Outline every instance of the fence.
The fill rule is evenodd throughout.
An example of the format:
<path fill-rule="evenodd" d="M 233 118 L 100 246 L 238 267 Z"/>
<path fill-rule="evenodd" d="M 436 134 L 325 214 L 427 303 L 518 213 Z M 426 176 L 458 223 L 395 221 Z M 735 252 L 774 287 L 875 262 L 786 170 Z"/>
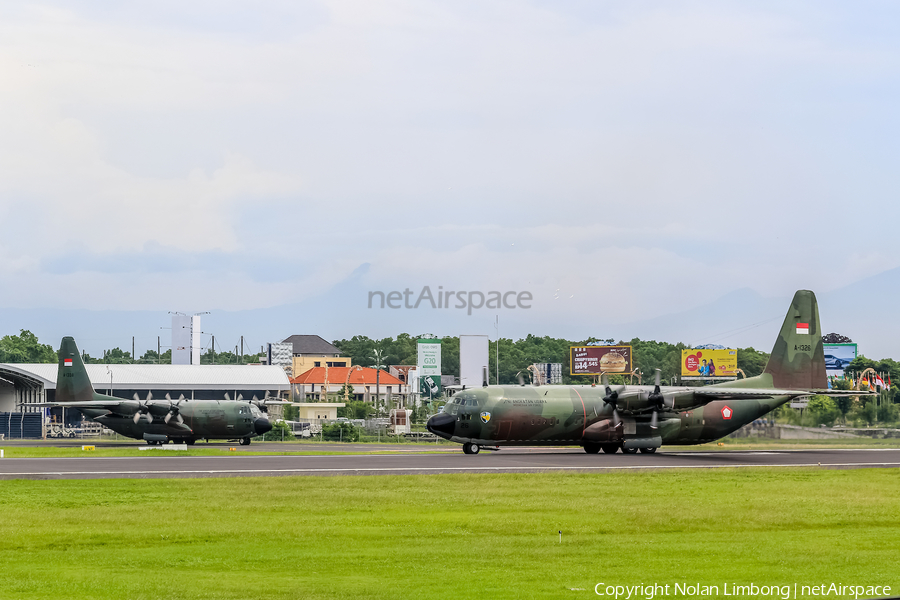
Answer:
<path fill-rule="evenodd" d="M 43 413 L 35 413 L 8 412 L 6 413 L 0 413 L 0 434 L 6 439 L 41 439 L 43 434 L 42 427 Z"/>

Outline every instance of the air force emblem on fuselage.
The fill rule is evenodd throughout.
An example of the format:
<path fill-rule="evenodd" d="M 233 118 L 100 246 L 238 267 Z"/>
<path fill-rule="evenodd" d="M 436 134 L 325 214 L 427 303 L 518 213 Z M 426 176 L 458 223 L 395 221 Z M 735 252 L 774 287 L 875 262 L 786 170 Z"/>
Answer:
<path fill-rule="evenodd" d="M 485 423 L 485 424 L 489 422 L 491 418 L 491 413 L 486 411 L 480 413 L 480 417 L 483 423 Z"/>

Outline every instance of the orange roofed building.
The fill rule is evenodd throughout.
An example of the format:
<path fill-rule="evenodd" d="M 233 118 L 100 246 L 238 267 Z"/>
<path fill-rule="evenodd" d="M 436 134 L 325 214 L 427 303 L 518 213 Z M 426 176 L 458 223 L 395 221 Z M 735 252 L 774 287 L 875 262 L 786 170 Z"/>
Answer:
<path fill-rule="evenodd" d="M 299 402 L 317 401 L 326 402 L 328 393 L 332 395 L 330 399 L 339 402 L 343 401 L 343 397 L 337 397 L 348 380 L 352 389 L 350 400 L 373 402 L 378 393 L 382 402 L 387 399 L 399 400 L 399 407 L 407 406 L 407 398 L 410 392 L 409 387 L 405 382 L 385 371 L 361 367 L 315 367 L 291 379 L 293 397 Z M 322 390 L 326 390 L 325 397 Z"/>

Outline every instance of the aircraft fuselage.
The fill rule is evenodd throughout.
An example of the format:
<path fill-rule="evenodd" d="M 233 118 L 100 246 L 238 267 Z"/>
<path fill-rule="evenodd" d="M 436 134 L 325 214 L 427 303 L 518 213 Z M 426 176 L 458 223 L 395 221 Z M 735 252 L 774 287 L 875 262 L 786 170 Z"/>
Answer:
<path fill-rule="evenodd" d="M 586 386 L 492 386 L 462 391 L 453 396 L 440 414 L 430 422 L 429 430 L 451 441 L 489 446 L 496 445 L 564 445 L 621 444 L 637 448 L 654 448 L 664 444 L 697 444 L 716 440 L 759 418 L 786 401 L 788 397 L 763 400 L 728 400 L 714 401 L 686 410 L 660 410 L 658 427 L 654 430 L 650 425 L 651 412 L 644 404 L 630 409 L 625 401 L 618 404 L 619 425 L 615 426 L 612 405 L 603 401 L 604 387 Z M 643 386 L 649 394 L 653 386 Z"/>
<path fill-rule="evenodd" d="M 185 400 L 179 405 L 180 423 L 174 418 L 170 418 L 168 423 L 164 422 L 170 404 L 162 402 L 151 405 L 152 422 L 145 413 L 135 422 L 131 414 L 119 414 L 105 410 L 93 409 L 79 409 L 89 418 L 122 435 L 138 439 L 148 439 L 148 436 L 165 436 L 170 440 L 222 439 L 248 438 L 259 434 L 260 426 L 255 423 L 260 418 L 265 419 L 258 409 L 247 402 L 204 400 Z"/>

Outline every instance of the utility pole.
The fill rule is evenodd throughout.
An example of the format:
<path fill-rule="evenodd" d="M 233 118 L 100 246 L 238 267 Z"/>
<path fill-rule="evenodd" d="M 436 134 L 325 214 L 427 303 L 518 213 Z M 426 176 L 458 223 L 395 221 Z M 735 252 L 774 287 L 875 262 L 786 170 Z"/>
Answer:
<path fill-rule="evenodd" d="M 500 339 L 499 330 L 499 315 L 496 315 L 495 320 L 495 326 L 497 334 L 496 347 L 496 385 L 499 385 L 499 343 Z"/>
<path fill-rule="evenodd" d="M 244 338 L 245 337 L 241 336 L 240 341 L 240 357 L 239 364 L 243 364 L 243 358 Z"/>
<path fill-rule="evenodd" d="M 132 340 L 132 363 L 136 362 L 135 361 L 136 356 L 135 355 L 135 338 L 133 335 Z"/>
<path fill-rule="evenodd" d="M 160 355 L 161 347 L 161 343 L 160 336 L 158 336 L 158 345 L 157 360 L 157 364 L 160 364 L 161 359 Z"/>
<path fill-rule="evenodd" d="M 216 336 L 212 335 L 212 364 L 215 364 L 215 337 Z"/>

